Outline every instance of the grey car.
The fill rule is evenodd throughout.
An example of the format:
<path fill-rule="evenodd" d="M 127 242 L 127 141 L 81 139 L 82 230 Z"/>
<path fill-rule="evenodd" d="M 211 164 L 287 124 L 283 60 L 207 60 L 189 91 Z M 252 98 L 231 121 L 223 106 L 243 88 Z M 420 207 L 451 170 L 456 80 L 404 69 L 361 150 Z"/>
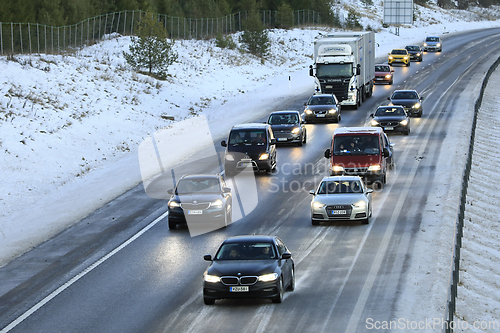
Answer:
<path fill-rule="evenodd" d="M 413 115 L 419 117 L 421 117 L 423 113 L 422 101 L 424 98 L 418 94 L 417 90 L 395 90 L 391 96 L 387 98 L 390 102 L 389 106 L 395 105 L 399 105 L 403 106 L 405 110 L 409 115 Z"/>
<path fill-rule="evenodd" d="M 423 44 L 423 49 L 425 52 L 430 51 L 437 51 L 441 52 L 442 50 L 442 42 L 439 36 L 427 36 Z"/>
<path fill-rule="evenodd" d="M 301 146 L 306 143 L 307 137 L 306 128 L 302 119 L 299 112 L 295 110 L 290 110 L 286 111 L 275 111 L 270 114 L 267 122 L 271 127 L 275 137 L 277 143 L 293 143 L 297 144 Z"/>
<path fill-rule="evenodd" d="M 335 95 L 333 94 L 318 94 L 310 97 L 309 100 L 305 103 L 304 118 L 305 122 L 325 121 L 338 123 L 341 119 L 341 107 Z"/>
<path fill-rule="evenodd" d="M 341 220 L 354 220 L 361 221 L 362 224 L 368 224 L 372 213 L 372 189 L 367 188 L 362 179 L 358 176 L 328 176 L 323 178 L 316 190 L 309 193 L 313 195 L 311 203 L 311 220 L 313 225 L 317 225 L 322 222 Z"/>

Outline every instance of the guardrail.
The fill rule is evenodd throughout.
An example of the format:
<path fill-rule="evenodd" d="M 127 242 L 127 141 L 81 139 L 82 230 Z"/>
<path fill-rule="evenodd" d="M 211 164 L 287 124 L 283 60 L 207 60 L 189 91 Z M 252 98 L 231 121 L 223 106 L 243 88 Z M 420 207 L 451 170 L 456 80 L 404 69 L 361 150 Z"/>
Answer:
<path fill-rule="evenodd" d="M 58 27 L 29 23 L 8 23 L 0 22 L 0 55 L 43 53 L 58 53 L 65 50 L 91 44 L 101 39 L 105 34 L 118 33 L 124 35 L 133 35 L 135 27 L 145 13 L 144 11 L 123 11 L 101 15 L 90 18 L 73 25 Z M 248 12 L 244 11 L 218 18 L 185 18 L 153 13 L 157 18 L 158 22 L 162 22 L 172 39 L 191 39 L 214 38 L 219 34 L 233 33 L 242 30 L 242 22 L 247 18 Z M 260 17 L 265 27 L 276 27 L 281 26 L 294 27 L 308 25 L 322 25 L 321 13 L 311 10 L 300 10 L 288 13 L 292 16 L 275 11 L 260 11 Z"/>
<path fill-rule="evenodd" d="M 477 119 L 478 113 L 482 103 L 485 88 L 492 73 L 496 70 L 500 63 L 500 56 L 488 70 L 482 83 L 479 96 L 474 105 L 474 113 L 469 148 L 467 155 L 466 164 L 462 177 L 462 183 L 457 216 L 455 227 L 455 234 L 452 264 L 450 278 L 450 285 L 445 312 L 445 320 L 446 322 L 443 328 L 443 333 L 453 333 L 453 328 L 454 316 L 456 308 L 456 301 L 459 279 L 460 253 L 462 242 L 465 208 L 466 204 L 468 184 L 471 168 L 474 148 Z"/>

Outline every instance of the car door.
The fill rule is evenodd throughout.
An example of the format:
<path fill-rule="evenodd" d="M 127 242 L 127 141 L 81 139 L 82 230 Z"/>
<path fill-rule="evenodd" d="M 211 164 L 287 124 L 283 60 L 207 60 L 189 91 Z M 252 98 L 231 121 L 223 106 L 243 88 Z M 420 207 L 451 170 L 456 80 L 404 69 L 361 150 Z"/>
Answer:
<path fill-rule="evenodd" d="M 283 278 L 284 280 L 283 282 L 285 286 L 289 284 L 291 282 L 292 270 L 292 259 L 280 259 L 280 263 L 282 271 Z M 276 238 L 276 244 L 278 248 L 279 256 L 281 257 L 283 253 L 288 252 L 290 252 L 288 250 L 282 241 L 278 238 Z"/>

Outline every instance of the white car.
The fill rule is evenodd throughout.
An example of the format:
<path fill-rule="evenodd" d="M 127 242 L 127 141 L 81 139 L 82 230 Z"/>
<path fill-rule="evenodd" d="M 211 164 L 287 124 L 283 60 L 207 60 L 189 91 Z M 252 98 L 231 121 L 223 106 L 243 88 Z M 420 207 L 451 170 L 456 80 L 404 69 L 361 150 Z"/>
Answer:
<path fill-rule="evenodd" d="M 358 176 L 329 176 L 323 178 L 316 190 L 309 193 L 313 195 L 311 203 L 311 220 L 313 225 L 317 225 L 321 222 L 325 222 L 339 220 L 360 220 L 362 224 L 368 224 L 372 213 L 372 199 L 371 194 L 373 190 L 366 187 L 362 179 Z"/>

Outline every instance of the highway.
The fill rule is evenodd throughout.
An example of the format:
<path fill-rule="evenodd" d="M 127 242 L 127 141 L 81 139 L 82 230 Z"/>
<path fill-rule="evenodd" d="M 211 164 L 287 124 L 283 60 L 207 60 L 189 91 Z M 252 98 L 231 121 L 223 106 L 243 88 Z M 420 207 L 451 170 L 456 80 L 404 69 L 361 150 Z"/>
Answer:
<path fill-rule="evenodd" d="M 394 85 L 376 85 L 372 96 L 357 110 L 343 109 L 340 124 L 307 124 L 308 140 L 304 147 L 278 146 L 278 171 L 272 175 L 256 174 L 258 206 L 226 228 L 191 238 L 187 228 L 169 230 L 165 218 L 166 200 L 147 196 L 142 185 L 120 196 L 74 226 L 0 269 L 0 332 L 298 332 L 366 332 L 366 318 L 389 321 L 395 318 L 408 275 L 407 269 L 419 252 L 414 244 L 430 189 L 440 181 L 435 174 L 444 138 L 452 128 L 453 117 L 464 106 L 458 104 L 459 97 L 470 92 L 470 87 L 478 84 L 471 74 L 484 72 L 500 53 L 500 28 L 444 37 L 443 52 L 425 54 L 423 63 L 412 62 L 411 67 L 395 66 Z M 373 194 L 373 216 L 368 225 L 352 222 L 338 222 L 311 226 L 310 217 L 311 191 L 326 174 L 328 163 L 322 154 L 329 146 L 333 131 L 337 126 L 364 126 L 377 106 L 387 104 L 387 98 L 394 89 L 417 89 L 423 97 L 423 118 L 411 118 L 411 135 L 389 135 L 391 142 L 395 143 L 396 169 L 389 171 L 386 188 Z M 204 305 L 202 297 L 202 274 L 208 265 L 202 255 L 213 254 L 226 237 L 242 234 L 268 234 L 280 236 L 292 253 L 296 269 L 296 290 L 286 293 L 283 304 L 274 304 L 267 300 L 220 300 L 211 306 Z M 175 166 L 173 174 L 216 172 L 222 171 L 217 158 L 198 159 Z M 303 104 L 311 92 L 305 92 L 281 108 L 303 110 Z M 219 142 L 226 138 L 214 138 L 214 147 L 222 160 L 224 151 Z M 173 184 L 173 180 L 167 177 L 162 184 Z"/>

